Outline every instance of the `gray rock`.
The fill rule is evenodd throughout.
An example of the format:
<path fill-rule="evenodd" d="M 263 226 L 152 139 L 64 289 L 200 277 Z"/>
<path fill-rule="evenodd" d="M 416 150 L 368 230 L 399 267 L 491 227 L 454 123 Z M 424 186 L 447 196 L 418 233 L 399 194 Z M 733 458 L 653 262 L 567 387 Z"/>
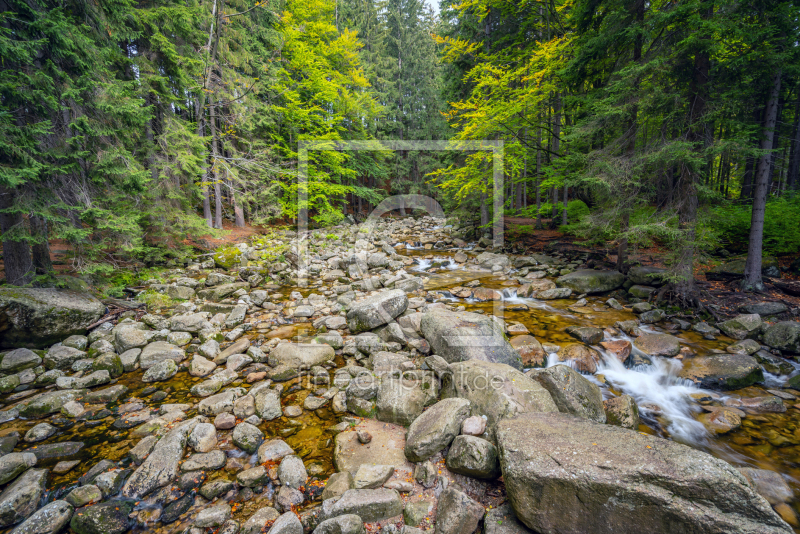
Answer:
<path fill-rule="evenodd" d="M 34 466 L 37 462 L 37 458 L 34 454 L 27 452 L 19 452 L 15 453 L 11 453 L 0 456 L 0 484 L 5 484 L 12 481 L 29 468 Z"/>
<path fill-rule="evenodd" d="M 440 495 L 437 506 L 435 534 L 472 534 L 477 528 L 479 522 L 483 517 L 485 511 L 483 507 L 464 493 L 448 486 Z"/>
<path fill-rule="evenodd" d="M 784 313 L 788 311 L 788 307 L 782 302 L 770 301 L 755 301 L 757 302 L 748 303 L 738 308 L 745 313 L 750 314 L 757 314 L 763 317 Z"/>
<path fill-rule="evenodd" d="M 650 533 L 697 532 L 753 533 L 792 532 L 764 499 L 756 494 L 741 474 L 728 464 L 705 453 L 675 442 L 610 425 L 600 425 L 568 414 L 527 414 L 500 422 L 496 428 L 502 473 L 509 499 L 519 519 L 532 530 L 542 532 L 609 532 L 612 524 L 614 532 L 640 532 L 644 524 Z"/>
<path fill-rule="evenodd" d="M 728 390 L 740 389 L 764 381 L 763 371 L 755 359 L 745 354 L 714 354 L 706 356 L 700 356 L 685 360 L 684 367 L 679 373 L 679 377 L 688 379 L 703 388 Z"/>
<path fill-rule="evenodd" d="M 198 423 L 189 435 L 187 444 L 198 453 L 204 453 L 212 450 L 217 446 L 216 430 L 213 424 L 207 423 Z"/>
<path fill-rule="evenodd" d="M 353 514 L 345 514 L 326 520 L 319 524 L 313 532 L 316 534 L 364 534 L 365 530 L 364 525 L 360 516 Z"/>
<path fill-rule="evenodd" d="M 86 507 L 74 514 L 70 523 L 71 529 L 77 534 L 123 534 L 129 531 L 132 522 L 128 516 L 133 511 L 134 503 L 128 500 L 111 500 L 106 502 Z"/>
<path fill-rule="evenodd" d="M 220 450 L 213 450 L 209 452 L 194 454 L 184 461 L 181 465 L 181 470 L 185 472 L 201 470 L 215 470 L 220 469 L 226 465 L 227 458 L 224 452 Z"/>
<path fill-rule="evenodd" d="M 126 351 L 119 355 L 120 361 L 123 367 L 124 372 L 130 372 L 135 370 L 138 366 L 139 361 L 139 357 L 141 353 L 141 349 L 136 348 Z"/>
<path fill-rule="evenodd" d="M 189 435 L 199 421 L 195 418 L 191 420 L 180 423 L 171 430 L 156 444 L 148 457 L 136 470 L 126 482 L 122 491 L 123 496 L 138 500 L 156 489 L 169 483 L 177 477 L 179 468 L 179 463 L 182 458 Z"/>
<path fill-rule="evenodd" d="M 362 464 L 357 471 L 354 478 L 355 489 L 373 489 L 382 486 L 394 473 L 395 469 L 393 465 L 372 465 Z"/>
<path fill-rule="evenodd" d="M 157 363 L 146 370 L 142 377 L 142 382 L 146 383 L 164 381 L 168 380 L 178 373 L 178 367 L 174 360 L 168 359 Z"/>
<path fill-rule="evenodd" d="M 205 398 L 198 403 L 198 413 L 208 416 L 215 416 L 223 412 L 228 412 L 232 411 L 235 401 L 244 394 L 243 388 L 230 388 L 222 392 Z"/>
<path fill-rule="evenodd" d="M 230 518 L 231 514 L 231 507 L 226 503 L 221 503 L 216 505 L 201 509 L 195 517 L 194 521 L 194 525 L 201 528 L 218 527 Z"/>
<path fill-rule="evenodd" d="M 303 534 L 303 526 L 293 511 L 282 514 L 282 515 L 277 518 L 267 534 Z"/>
<path fill-rule="evenodd" d="M 249 453 L 255 453 L 258 449 L 259 445 L 263 442 L 264 436 L 263 432 L 255 426 L 246 422 L 240 422 L 234 429 L 232 436 L 232 441 L 236 446 Z"/>
<path fill-rule="evenodd" d="M 283 343 L 272 349 L 269 358 L 269 364 L 275 366 L 280 365 L 284 365 L 294 369 L 309 369 L 314 366 L 333 360 L 335 354 L 333 348 L 327 344 L 293 343 Z"/>
<path fill-rule="evenodd" d="M 403 504 L 397 491 L 384 488 L 376 489 L 354 489 L 346 491 L 330 508 L 329 518 L 349 514 L 357 515 L 365 522 L 374 522 L 398 516 L 402 513 Z"/>
<path fill-rule="evenodd" d="M 639 423 L 639 414 L 638 407 L 634 399 L 628 395 L 623 395 L 611 398 L 602 402 L 606 415 L 607 423 L 613 425 L 634 430 L 638 429 Z"/>
<path fill-rule="evenodd" d="M 39 423 L 27 431 L 24 437 L 25 442 L 33 443 L 45 440 L 56 433 L 57 429 L 48 423 Z"/>
<path fill-rule="evenodd" d="M 573 289 L 566 287 L 561 288 L 556 288 L 548 289 L 541 291 L 536 294 L 536 298 L 543 300 L 551 300 L 564 299 L 568 298 L 572 295 Z"/>
<path fill-rule="evenodd" d="M 42 364 L 42 358 L 32 351 L 26 348 L 20 348 L 11 351 L 2 356 L 2 360 L 0 363 L 0 372 L 7 373 L 15 373 L 25 369 L 34 368 Z"/>
<path fill-rule="evenodd" d="M 616 271 L 586 270 L 578 270 L 560 277 L 556 279 L 556 284 L 560 287 L 570 288 L 575 292 L 581 294 L 587 294 L 608 292 L 621 287 L 625 279 L 624 275 Z"/>
<path fill-rule="evenodd" d="M 275 521 L 280 515 L 278 511 L 271 507 L 263 507 L 256 511 L 244 524 L 239 534 L 262 534 L 267 524 Z"/>
<path fill-rule="evenodd" d="M 571 326 L 566 329 L 566 332 L 582 342 L 587 344 L 594 345 L 603 340 L 604 336 L 603 332 L 601 329 L 594 327 L 583 327 Z"/>
<path fill-rule="evenodd" d="M 147 345 L 143 348 L 139 358 L 139 364 L 141 368 L 146 370 L 160 362 L 168 359 L 178 363 L 184 359 L 186 352 L 182 349 L 165 341 L 157 341 Z"/>
<path fill-rule="evenodd" d="M 0 527 L 6 527 L 20 522 L 35 512 L 45 490 L 48 474 L 48 469 L 29 469 L 20 476 L 0 494 Z"/>
<path fill-rule="evenodd" d="M 78 360 L 85 358 L 87 355 L 86 353 L 70 347 L 62 346 L 55 346 L 50 348 L 44 358 L 44 364 L 47 369 L 52 369 L 69 370 L 73 364 Z"/>
<path fill-rule="evenodd" d="M 561 413 L 568 413 L 600 423 L 606 423 L 606 417 L 603 406 L 603 396 L 600 388 L 567 365 L 556 365 L 550 368 L 539 370 L 532 370 L 526 375 L 540 384 L 549 393 Z"/>
<path fill-rule="evenodd" d="M 486 416 L 489 436 L 493 436 L 494 428 L 498 421 L 507 417 L 513 417 L 520 413 L 531 412 L 557 412 L 558 409 L 549 392 L 538 383 L 510 366 L 473 360 L 471 361 L 451 364 L 452 376 L 444 381 L 442 392 L 442 398 L 462 398 L 470 401 L 471 411 L 470 415 Z"/>
<path fill-rule="evenodd" d="M 645 334 L 634 339 L 634 346 L 649 356 L 657 356 L 672 357 L 678 355 L 680 351 L 680 340 L 674 336 L 667 334 Z"/>
<path fill-rule="evenodd" d="M 128 453 L 136 464 L 141 464 L 152 451 L 155 445 L 158 441 L 157 437 L 151 435 L 145 437 L 136 444 Z"/>
<path fill-rule="evenodd" d="M 384 378 L 379 387 L 376 404 L 377 416 L 379 420 L 404 426 L 408 426 L 422 413 L 426 400 L 426 396 L 416 383 L 399 379 Z"/>
<path fill-rule="evenodd" d="M 348 326 L 352 333 L 356 333 L 374 329 L 390 322 L 405 311 L 408 305 L 408 299 L 403 289 L 386 290 L 375 295 L 353 303 L 347 313 Z"/>
<path fill-rule="evenodd" d="M 280 395 L 276 390 L 265 387 L 251 389 L 254 400 L 255 413 L 262 419 L 267 421 L 275 419 L 283 415 L 280 400 Z"/>
<path fill-rule="evenodd" d="M 79 508 L 91 502 L 100 502 L 103 498 L 103 494 L 97 486 L 93 485 L 83 485 L 75 488 L 66 495 L 65 500 L 74 507 Z"/>
<path fill-rule="evenodd" d="M 278 469 L 278 477 L 283 485 L 296 489 L 304 486 L 308 478 L 308 475 L 302 460 L 298 456 L 290 455 L 283 458 L 280 463 Z"/>
<path fill-rule="evenodd" d="M 792 321 L 783 321 L 768 327 L 765 332 L 763 338 L 764 343 L 770 347 L 794 353 L 800 353 L 800 322 Z"/>
<path fill-rule="evenodd" d="M 281 460 L 287 456 L 294 454 L 294 450 L 281 439 L 272 439 L 263 443 L 258 450 L 258 463 L 262 464 L 268 462 L 276 462 Z"/>
<path fill-rule="evenodd" d="M 355 483 L 353 475 L 348 471 L 333 473 L 327 481 L 321 496 L 322 501 L 343 495 L 347 491 L 355 488 Z"/>
<path fill-rule="evenodd" d="M 630 269 L 627 274 L 628 278 L 635 284 L 641 285 L 654 286 L 658 287 L 664 284 L 666 270 L 661 268 L 645 266 L 635 266 Z"/>
<path fill-rule="evenodd" d="M 195 385 L 190 389 L 190 393 L 195 396 L 203 397 L 207 397 L 219 391 L 225 386 L 233 382 L 238 378 L 238 374 L 234 371 L 228 369 L 224 369 L 214 374 L 206 380 Z"/>
<path fill-rule="evenodd" d="M 472 360 L 483 360 L 489 362 L 506 364 L 519 369 L 523 368 L 519 355 L 508 342 L 505 337 L 500 322 L 484 315 L 465 312 L 452 312 L 436 309 L 423 314 L 420 323 L 422 334 L 431 346 L 432 351 L 450 363 Z"/>
<path fill-rule="evenodd" d="M 42 417 L 54 413 L 59 412 L 65 404 L 76 399 L 85 392 L 77 389 L 75 390 L 66 390 L 49 392 L 38 395 L 22 403 L 19 407 L 19 415 L 28 418 L 33 418 Z"/>
<path fill-rule="evenodd" d="M 409 460 L 416 462 L 424 461 L 450 444 L 460 431 L 461 424 L 470 414 L 470 401 L 462 398 L 449 398 L 435 404 L 414 421 L 410 426 L 406 438 L 405 453 Z"/>
<path fill-rule="evenodd" d="M 446 462 L 448 469 L 453 472 L 476 478 L 496 478 L 500 475 L 498 460 L 498 455 L 496 447 L 488 441 L 478 437 L 465 435 L 459 435 L 454 440 L 448 452 Z"/>
<path fill-rule="evenodd" d="M 729 320 L 717 324 L 718 328 L 729 337 L 739 340 L 754 336 L 760 332 L 762 328 L 762 324 L 761 317 L 757 314 L 743 314 Z"/>
<path fill-rule="evenodd" d="M 75 334 L 84 335 L 88 326 L 97 321 L 105 312 L 105 305 L 88 293 L 70 290 L 14 287 L 7 286 L 0 288 L 0 324 L 5 325 L 3 335 L 0 339 L 0 349 L 24 347 L 31 348 L 43 348 Z"/>
<path fill-rule="evenodd" d="M 241 486 L 250 488 L 264 485 L 269 481 L 269 477 L 266 468 L 260 465 L 255 467 L 242 471 L 237 474 L 237 481 Z"/>

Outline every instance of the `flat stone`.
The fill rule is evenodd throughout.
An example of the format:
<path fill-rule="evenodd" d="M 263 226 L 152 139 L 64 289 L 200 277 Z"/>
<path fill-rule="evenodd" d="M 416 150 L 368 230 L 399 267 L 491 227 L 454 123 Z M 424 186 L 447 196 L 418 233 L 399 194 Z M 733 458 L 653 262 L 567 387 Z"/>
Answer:
<path fill-rule="evenodd" d="M 348 514 L 358 515 L 365 522 L 375 522 L 401 515 L 403 510 L 403 504 L 397 491 L 384 488 L 376 489 L 352 489 L 344 493 L 332 507 L 329 515 L 333 517 Z"/>

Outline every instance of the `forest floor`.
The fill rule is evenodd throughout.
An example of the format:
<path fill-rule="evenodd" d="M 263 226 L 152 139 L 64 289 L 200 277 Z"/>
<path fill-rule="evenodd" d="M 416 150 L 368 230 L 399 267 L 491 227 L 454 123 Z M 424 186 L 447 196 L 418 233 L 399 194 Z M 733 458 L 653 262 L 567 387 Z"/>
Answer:
<path fill-rule="evenodd" d="M 616 262 L 616 243 L 608 243 L 604 246 L 582 245 L 582 240 L 553 229 L 549 229 L 550 219 L 542 219 L 544 229 L 536 229 L 536 219 L 521 217 L 505 217 L 505 239 L 514 243 L 517 249 L 530 253 L 543 252 L 550 243 L 563 242 L 572 248 L 604 253 L 606 262 L 612 265 Z M 760 294 L 744 293 L 738 290 L 737 282 L 714 282 L 706 280 L 705 273 L 714 263 L 696 265 L 695 277 L 702 292 L 701 302 L 705 305 L 713 304 L 718 312 L 730 315 L 738 313 L 738 308 L 746 302 L 761 301 L 778 301 L 792 307 L 800 307 L 800 297 L 786 294 L 768 283 L 766 291 Z M 184 240 L 182 244 L 210 252 L 219 247 L 247 241 L 251 236 L 266 234 L 271 227 L 265 226 L 251 226 L 237 227 L 226 219 L 223 223 L 223 235 L 208 235 L 195 239 Z M 50 240 L 50 249 L 54 269 L 58 275 L 69 275 L 75 272 L 78 266 L 72 258 L 71 247 L 64 240 Z M 664 267 L 669 251 L 659 246 L 629 250 L 630 259 L 647 266 Z M 787 267 L 797 255 L 778 258 L 782 267 Z M 800 278 L 784 272 L 782 280 L 800 282 Z M 0 257 L 0 279 L 4 278 L 3 262 Z"/>

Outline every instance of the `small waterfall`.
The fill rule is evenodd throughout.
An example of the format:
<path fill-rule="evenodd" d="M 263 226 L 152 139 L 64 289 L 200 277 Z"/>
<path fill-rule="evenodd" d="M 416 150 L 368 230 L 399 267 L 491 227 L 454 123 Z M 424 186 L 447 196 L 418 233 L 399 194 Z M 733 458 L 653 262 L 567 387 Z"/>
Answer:
<path fill-rule="evenodd" d="M 605 379 L 616 389 L 633 397 L 640 407 L 640 413 L 643 417 L 652 418 L 659 416 L 666 420 L 666 430 L 674 440 L 696 446 L 702 446 L 706 444 L 709 434 L 703 424 L 693 418 L 693 414 L 700 409 L 688 395 L 695 393 L 701 393 L 703 390 L 695 386 L 689 381 L 678 376 L 683 366 L 680 360 L 658 357 L 651 357 L 652 365 L 640 365 L 633 368 L 627 368 L 616 357 L 601 350 L 603 361 L 599 363 L 597 372 L 604 375 Z M 660 407 L 660 414 L 647 409 L 648 404 Z"/>
<path fill-rule="evenodd" d="M 426 271 L 432 264 L 432 260 L 426 259 L 419 259 L 417 264 L 412 267 L 411 270 L 421 272 Z"/>

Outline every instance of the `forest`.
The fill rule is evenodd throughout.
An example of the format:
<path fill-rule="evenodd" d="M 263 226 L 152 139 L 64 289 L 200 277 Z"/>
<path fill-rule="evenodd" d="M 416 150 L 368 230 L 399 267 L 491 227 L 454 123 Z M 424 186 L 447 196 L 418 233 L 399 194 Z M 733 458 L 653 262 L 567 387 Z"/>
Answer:
<path fill-rule="evenodd" d="M 47 284 L 52 268 L 48 243 L 56 239 L 68 244 L 73 271 L 99 275 L 134 261 L 150 265 L 187 257 L 192 240 L 222 231 L 224 221 L 236 226 L 294 224 L 298 215 L 298 140 L 484 140 L 504 142 L 504 214 L 535 219 L 532 231 L 546 226 L 615 250 L 619 269 L 624 269 L 628 250 L 656 244 L 666 250 L 677 297 L 693 302 L 692 267 L 720 248 L 749 255 L 743 288 L 761 290 L 761 254 L 792 254 L 800 244 L 800 76 L 798 56 L 798 5 L 792 1 L 718 0 L 656 1 L 633 0 L 441 1 L 438 11 L 418 0 L 235 0 L 54 2 L 5 0 L 0 8 L 0 162 L 0 223 L 6 284 Z M 387 196 L 405 193 L 425 194 L 484 230 L 493 217 L 491 162 L 486 152 L 354 151 L 312 151 L 305 188 L 314 227 L 337 225 L 348 214 L 361 217 Z"/>

